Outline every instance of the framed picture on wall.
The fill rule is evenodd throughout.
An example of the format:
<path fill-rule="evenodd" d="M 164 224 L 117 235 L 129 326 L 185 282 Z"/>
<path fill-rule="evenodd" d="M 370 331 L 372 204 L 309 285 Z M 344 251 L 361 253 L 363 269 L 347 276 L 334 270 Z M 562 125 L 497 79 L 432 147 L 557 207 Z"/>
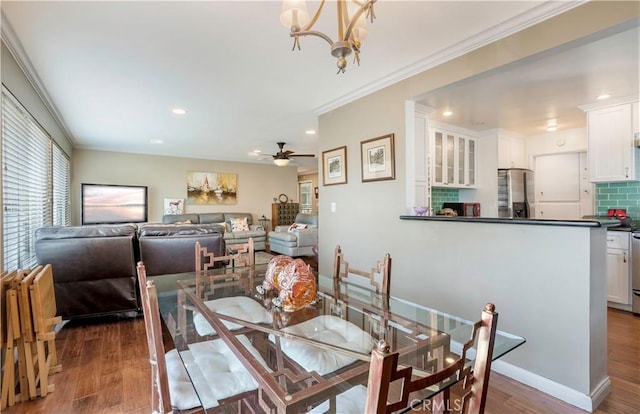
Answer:
<path fill-rule="evenodd" d="M 391 180 L 395 179 L 395 165 L 394 142 L 394 133 L 383 136 L 367 140 L 361 142 L 362 178 L 362 182 L 378 181 L 385 180 Z"/>
<path fill-rule="evenodd" d="M 347 166 L 346 155 L 347 149 L 345 145 L 331 150 L 325 151 L 322 153 L 323 159 L 323 185 L 347 184 Z"/>

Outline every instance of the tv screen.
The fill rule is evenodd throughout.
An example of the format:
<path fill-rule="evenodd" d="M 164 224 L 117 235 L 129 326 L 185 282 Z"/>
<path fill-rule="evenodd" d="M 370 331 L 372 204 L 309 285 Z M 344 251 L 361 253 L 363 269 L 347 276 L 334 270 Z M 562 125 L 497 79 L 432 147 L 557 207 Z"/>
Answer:
<path fill-rule="evenodd" d="M 110 185 L 98 184 L 87 184 L 83 183 L 81 189 L 82 215 L 82 224 L 102 224 L 135 223 L 146 222 L 148 214 L 147 191 L 147 186 Z"/>

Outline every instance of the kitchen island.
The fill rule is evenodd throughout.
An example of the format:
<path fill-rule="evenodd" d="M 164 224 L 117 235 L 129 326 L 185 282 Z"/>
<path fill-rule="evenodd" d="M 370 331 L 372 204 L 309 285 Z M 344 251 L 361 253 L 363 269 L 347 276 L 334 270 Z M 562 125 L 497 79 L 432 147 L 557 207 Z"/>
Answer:
<path fill-rule="evenodd" d="M 494 302 L 500 315 L 498 329 L 526 337 L 527 343 L 492 366 L 494 370 L 586 410 L 592 412 L 610 391 L 610 382 L 607 372 L 606 230 L 609 225 L 616 225 L 618 221 L 514 219 L 432 216 L 402 216 L 385 246 L 403 246 L 390 252 L 393 258 L 392 291 L 394 295 L 469 318 L 482 303 Z"/>

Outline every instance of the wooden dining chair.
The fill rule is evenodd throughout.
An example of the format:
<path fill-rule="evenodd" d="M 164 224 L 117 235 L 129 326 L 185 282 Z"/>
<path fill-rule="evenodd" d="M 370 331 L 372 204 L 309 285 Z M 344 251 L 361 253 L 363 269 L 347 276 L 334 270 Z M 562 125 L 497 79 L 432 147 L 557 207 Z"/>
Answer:
<path fill-rule="evenodd" d="M 384 258 L 376 262 L 375 266 L 368 270 L 362 270 L 352 267 L 349 262 L 344 256 L 341 248 L 338 244 L 335 249 L 334 260 L 333 275 L 336 282 L 342 283 L 346 282 L 355 284 L 361 286 L 365 286 L 384 296 L 389 297 L 390 293 L 391 273 L 391 258 L 389 253 L 385 254 Z"/>
<path fill-rule="evenodd" d="M 213 408 L 206 412 L 216 412 L 221 411 L 220 407 L 230 402 L 238 402 L 238 412 L 243 412 L 243 407 L 248 407 L 251 398 L 255 398 L 257 386 L 257 382 L 244 380 L 249 374 L 222 339 L 201 342 L 190 345 L 188 351 L 182 351 L 182 356 L 175 348 L 165 353 L 162 335 L 161 318 L 156 287 L 154 281 L 148 281 L 144 262 L 138 262 L 137 268 L 150 360 L 152 375 L 152 393 L 151 400 L 153 413 L 172 413 L 175 409 L 181 412 L 202 412 L 201 401 L 206 401 L 206 406 Z M 195 364 L 199 364 L 203 377 L 188 374 L 182 358 L 189 358 Z M 266 362 L 261 358 L 258 350 L 252 347 L 247 337 L 237 337 L 249 352 L 266 367 Z M 225 387 L 219 387 L 215 379 L 224 378 L 230 383 Z M 193 383 L 199 384 L 197 395 Z"/>
<path fill-rule="evenodd" d="M 367 389 L 367 396 L 363 412 L 380 414 L 393 412 L 408 406 L 410 394 L 447 381 L 454 381 L 462 384 L 462 394 L 459 400 L 452 404 L 449 388 L 445 388 L 443 406 L 446 410 L 450 407 L 460 407 L 460 412 L 466 414 L 480 414 L 484 413 L 497 325 L 498 315 L 493 304 L 488 303 L 482 312 L 481 319 L 474 324 L 470 339 L 463 346 L 461 354 L 458 359 L 441 369 L 422 377 L 413 376 L 412 367 L 400 367 L 398 363 L 399 357 L 398 352 L 389 352 L 389 346 L 383 341 L 379 342 L 372 352 Z M 393 402 L 388 402 L 391 385 L 395 380 L 400 382 L 400 397 L 394 395 Z M 476 346 L 475 359 L 473 368 L 466 362 L 467 354 L 475 342 Z"/>
<path fill-rule="evenodd" d="M 320 315 L 286 329 L 297 336 L 324 338 L 357 352 L 368 353 L 371 349 L 375 341 L 370 332 L 367 332 L 357 325 L 348 321 L 348 312 L 341 306 L 337 315 Z M 388 306 L 390 283 L 391 260 L 390 255 L 386 254 L 382 261 L 378 261 L 375 266 L 368 271 L 353 268 L 345 258 L 339 245 L 335 249 L 334 266 L 335 298 L 337 307 L 343 302 L 340 297 L 340 283 L 349 283 L 375 293 L 377 297 L 383 299 L 378 308 L 374 306 L 374 310 L 383 312 Z M 297 340 L 284 338 L 280 340 L 281 351 L 297 364 L 307 371 L 313 371 L 323 375 L 334 373 L 356 362 L 356 358 L 344 356 L 336 356 L 333 351 L 319 348 Z M 386 332 L 383 327 L 382 336 Z"/>
<path fill-rule="evenodd" d="M 234 252 L 223 256 L 217 256 L 209 252 L 196 241 L 195 246 L 196 268 L 196 292 L 198 296 L 204 299 L 207 306 L 214 311 L 254 323 L 272 323 L 272 315 L 262 305 L 250 298 L 241 296 L 207 300 L 214 292 L 217 286 L 223 286 L 227 284 L 222 282 L 227 281 L 232 284 L 245 283 L 251 283 L 247 280 L 241 280 L 242 274 L 250 278 L 254 276 L 255 268 L 255 253 L 253 240 L 251 237 L 247 243 L 235 246 Z M 215 331 L 206 320 L 202 314 L 192 307 L 184 304 L 180 306 L 181 310 L 178 323 L 181 329 L 186 333 L 186 310 L 193 311 L 193 324 L 196 331 L 202 337 L 216 335 Z M 211 275 L 206 272 L 219 262 L 233 263 L 233 269 L 229 272 Z M 242 325 L 224 321 L 225 325 L 231 330 L 243 329 Z M 242 268 L 242 271 L 235 272 L 235 268 Z"/>

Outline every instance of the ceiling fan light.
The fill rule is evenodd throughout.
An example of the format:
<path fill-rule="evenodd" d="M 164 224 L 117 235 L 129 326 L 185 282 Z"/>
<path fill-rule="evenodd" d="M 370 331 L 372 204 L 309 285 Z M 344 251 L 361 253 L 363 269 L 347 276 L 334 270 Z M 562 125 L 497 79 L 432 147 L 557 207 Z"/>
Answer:
<path fill-rule="evenodd" d="M 292 28 L 296 26 L 300 28 L 304 27 L 309 21 L 309 15 L 307 9 L 305 0 L 285 0 L 283 2 L 280 20 L 283 25 L 288 28 Z"/>
<path fill-rule="evenodd" d="M 290 161 L 289 159 L 281 158 L 277 158 L 273 160 L 274 164 L 280 167 L 283 167 L 288 165 Z"/>

